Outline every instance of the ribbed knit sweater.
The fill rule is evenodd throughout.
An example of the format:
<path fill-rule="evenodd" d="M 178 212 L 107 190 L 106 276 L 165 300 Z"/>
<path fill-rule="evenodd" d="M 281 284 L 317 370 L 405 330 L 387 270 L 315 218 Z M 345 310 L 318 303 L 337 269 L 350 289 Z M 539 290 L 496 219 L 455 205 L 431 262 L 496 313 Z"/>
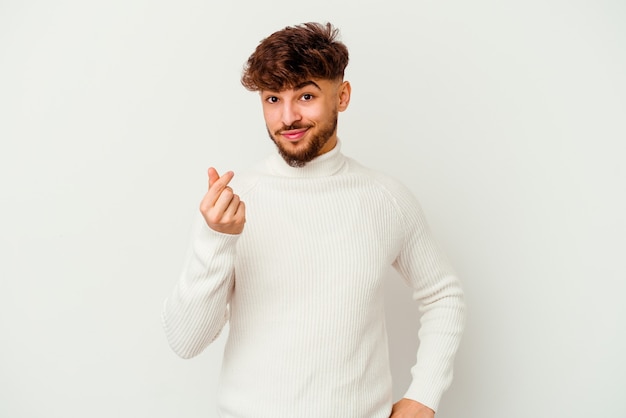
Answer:
<path fill-rule="evenodd" d="M 451 382 L 453 361 L 464 326 L 464 307 L 462 287 L 427 226 L 419 204 L 408 189 L 394 179 L 363 166 L 341 153 L 339 145 L 301 168 L 291 167 L 275 154 L 244 174 L 237 174 L 230 185 L 246 204 L 246 225 L 240 235 L 223 234 L 210 229 L 199 214 L 184 269 L 171 295 L 165 301 L 162 317 L 165 332 L 172 349 L 183 358 L 197 356 L 212 342 L 229 320 L 229 329 L 219 382 L 218 409 L 221 418 L 388 418 L 393 400 L 384 309 L 384 284 L 392 265 L 408 283 L 421 308 L 420 341 L 411 384 L 405 395 L 436 410 L 441 396 Z"/>

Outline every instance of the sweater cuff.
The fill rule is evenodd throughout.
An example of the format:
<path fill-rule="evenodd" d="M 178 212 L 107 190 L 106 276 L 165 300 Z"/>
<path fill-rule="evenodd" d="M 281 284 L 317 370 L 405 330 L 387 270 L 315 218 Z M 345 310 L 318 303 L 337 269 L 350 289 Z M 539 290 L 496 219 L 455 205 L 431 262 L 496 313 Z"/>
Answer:
<path fill-rule="evenodd" d="M 431 385 L 426 382 L 418 382 L 414 380 L 405 393 L 404 398 L 412 399 L 430 408 L 436 412 L 438 408 L 443 391 L 438 388 Z"/>
<path fill-rule="evenodd" d="M 196 227 L 196 240 L 202 242 L 209 242 L 213 243 L 218 248 L 224 248 L 234 244 L 237 241 L 241 234 L 230 234 L 219 232 L 209 227 L 201 216 Z"/>

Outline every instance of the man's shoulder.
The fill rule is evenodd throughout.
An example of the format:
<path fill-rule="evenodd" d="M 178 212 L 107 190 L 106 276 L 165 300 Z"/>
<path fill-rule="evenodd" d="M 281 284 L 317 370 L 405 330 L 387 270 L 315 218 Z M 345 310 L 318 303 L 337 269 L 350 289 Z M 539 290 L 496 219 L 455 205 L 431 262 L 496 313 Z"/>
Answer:
<path fill-rule="evenodd" d="M 399 215 L 404 219 L 418 217 L 422 217 L 422 207 L 414 192 L 401 180 L 386 172 L 374 168 L 368 167 L 353 159 L 349 159 L 350 171 L 356 175 L 366 178 L 376 190 L 380 191 L 380 196 L 384 196 L 385 199 L 393 205 Z"/>
<path fill-rule="evenodd" d="M 390 174 L 381 170 L 367 166 L 359 162 L 352 158 L 347 157 L 348 162 L 350 167 L 349 171 L 355 175 L 364 177 L 378 187 L 383 189 L 393 195 L 412 195 L 412 192 L 402 181 Z"/>

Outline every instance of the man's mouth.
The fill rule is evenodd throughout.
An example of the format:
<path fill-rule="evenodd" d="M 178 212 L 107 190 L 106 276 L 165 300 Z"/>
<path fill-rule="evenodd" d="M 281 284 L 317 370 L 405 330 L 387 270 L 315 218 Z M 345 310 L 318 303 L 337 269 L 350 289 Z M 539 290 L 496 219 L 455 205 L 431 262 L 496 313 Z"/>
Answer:
<path fill-rule="evenodd" d="M 303 128 L 299 129 L 296 129 L 280 131 L 279 134 L 289 141 L 291 142 L 295 142 L 301 139 L 305 135 L 309 128 Z"/>

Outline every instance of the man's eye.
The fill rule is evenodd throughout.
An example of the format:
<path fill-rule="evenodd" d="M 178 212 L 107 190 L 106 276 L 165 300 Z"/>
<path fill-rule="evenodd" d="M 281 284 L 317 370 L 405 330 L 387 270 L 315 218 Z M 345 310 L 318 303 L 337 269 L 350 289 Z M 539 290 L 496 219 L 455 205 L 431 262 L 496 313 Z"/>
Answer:
<path fill-rule="evenodd" d="M 278 102 L 278 98 L 274 96 L 271 96 L 267 98 L 266 97 L 266 101 L 270 103 L 276 103 Z"/>
<path fill-rule="evenodd" d="M 302 97 L 303 100 L 307 101 L 313 99 L 313 95 L 311 94 L 303 94 Z"/>

